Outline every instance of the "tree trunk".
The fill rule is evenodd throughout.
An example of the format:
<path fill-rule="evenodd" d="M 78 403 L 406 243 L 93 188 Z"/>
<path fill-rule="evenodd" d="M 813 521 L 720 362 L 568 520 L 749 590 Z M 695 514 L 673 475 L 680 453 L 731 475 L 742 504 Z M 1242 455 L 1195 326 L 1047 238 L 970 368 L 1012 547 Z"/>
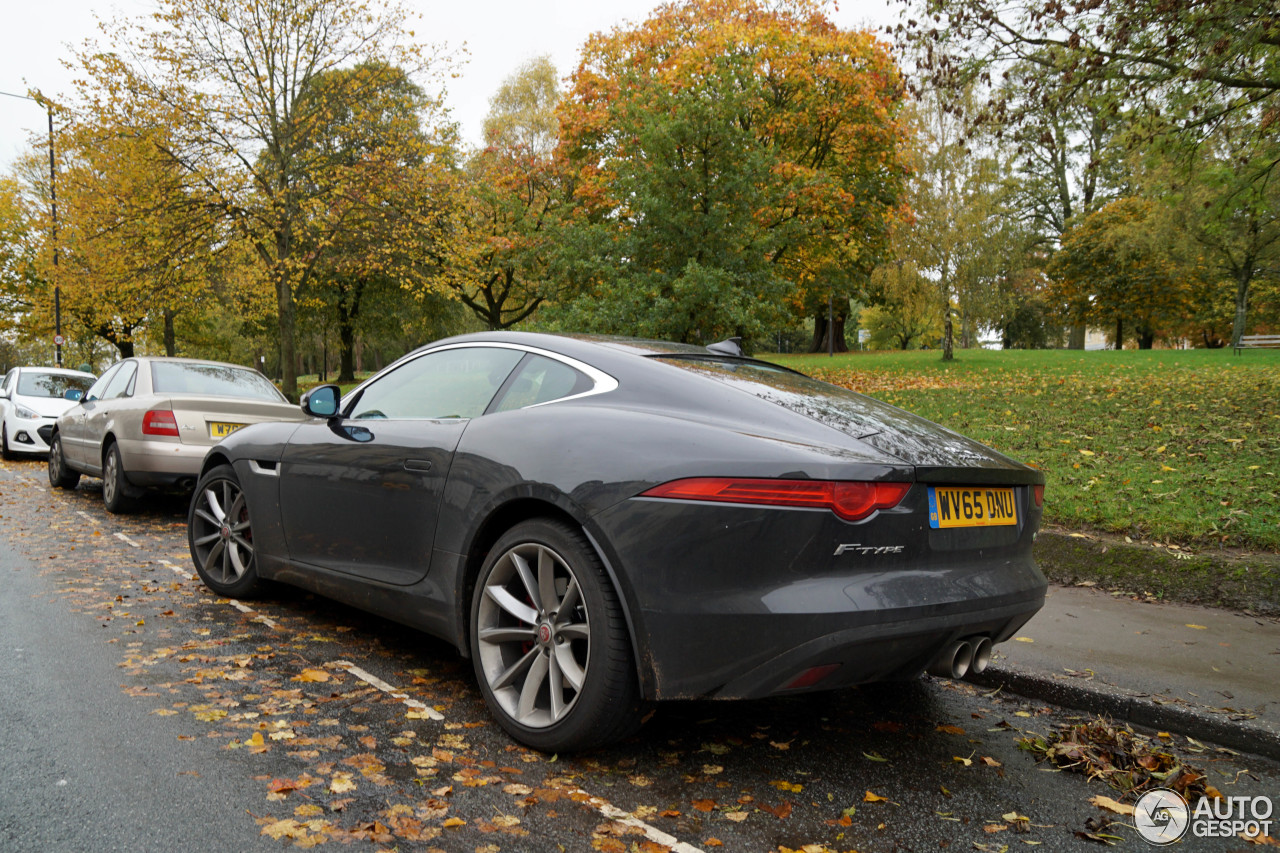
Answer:
<path fill-rule="evenodd" d="M 825 344 L 826 340 L 827 320 L 825 314 L 821 312 L 814 317 L 814 335 L 808 352 L 812 353 L 824 352 L 826 348 Z"/>
<path fill-rule="evenodd" d="M 1116 350 L 1123 350 L 1123 318 L 1118 318 L 1116 322 L 1115 347 Z"/>
<path fill-rule="evenodd" d="M 1237 286 L 1235 300 L 1235 312 L 1232 331 L 1232 346 L 1238 346 L 1246 327 L 1249 290 L 1254 269 L 1253 259 L 1249 255 L 1237 270 Z"/>
<path fill-rule="evenodd" d="M 176 357 L 176 338 L 174 326 L 175 312 L 171 309 L 165 309 L 163 313 L 164 325 L 163 336 L 163 340 L 166 356 L 171 357 Z"/>
<path fill-rule="evenodd" d="M 828 324 L 825 314 L 815 317 L 815 333 L 809 353 L 828 352 L 828 334 L 832 335 L 831 351 L 837 353 L 844 353 L 849 351 L 845 338 L 845 329 L 847 321 L 847 314 L 840 314 L 836 313 L 830 325 Z"/>
<path fill-rule="evenodd" d="M 942 353 L 942 360 L 949 361 L 953 359 L 953 321 L 952 312 L 949 305 L 945 311 L 944 324 L 944 329 Z"/>
<path fill-rule="evenodd" d="M 135 354 L 134 342 L 130 339 L 126 340 L 117 340 L 115 344 L 120 354 L 121 359 L 132 358 Z"/>
<path fill-rule="evenodd" d="M 1070 327 L 1068 338 L 1068 349 L 1077 350 L 1082 350 L 1085 348 L 1086 336 L 1086 328 L 1084 324 L 1078 324 Z"/>
<path fill-rule="evenodd" d="M 340 383 L 351 383 L 355 381 L 355 333 L 350 322 L 343 323 L 340 315 L 339 329 L 340 345 L 340 365 L 339 374 L 336 381 Z"/>
<path fill-rule="evenodd" d="M 278 327 L 279 335 L 282 391 L 291 402 L 298 402 L 298 386 L 297 381 L 298 371 L 296 341 L 296 315 L 291 282 L 287 270 L 279 269 L 275 272 L 278 309 Z"/>
<path fill-rule="evenodd" d="M 1139 350 L 1149 350 L 1153 348 L 1154 338 L 1154 333 L 1146 330 L 1140 330 L 1137 336 Z"/>

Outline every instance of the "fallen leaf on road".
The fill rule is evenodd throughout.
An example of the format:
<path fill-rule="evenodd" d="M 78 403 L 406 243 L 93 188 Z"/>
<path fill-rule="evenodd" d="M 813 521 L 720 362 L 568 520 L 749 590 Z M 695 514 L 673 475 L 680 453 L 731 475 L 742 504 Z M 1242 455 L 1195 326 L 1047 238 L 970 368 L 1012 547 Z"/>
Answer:
<path fill-rule="evenodd" d="M 864 796 L 863 801 L 869 803 L 888 802 L 888 798 L 880 796 L 868 790 Z"/>
<path fill-rule="evenodd" d="M 1135 808 L 1119 802 L 1113 799 L 1101 795 L 1090 798 L 1090 802 L 1094 805 L 1117 814 L 1130 816 L 1135 814 Z"/>

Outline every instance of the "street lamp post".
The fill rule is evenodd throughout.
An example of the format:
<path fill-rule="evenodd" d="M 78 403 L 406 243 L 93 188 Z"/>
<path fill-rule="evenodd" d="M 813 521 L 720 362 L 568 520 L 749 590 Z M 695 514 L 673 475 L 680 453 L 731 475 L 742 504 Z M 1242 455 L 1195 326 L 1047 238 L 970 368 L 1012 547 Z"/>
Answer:
<path fill-rule="evenodd" d="M 0 93 L 7 96 L 33 101 L 45 107 L 47 111 L 51 214 L 52 234 L 52 249 L 55 320 L 55 350 L 57 367 L 63 367 L 62 346 L 60 296 L 60 287 L 58 271 L 59 263 L 57 206 L 56 195 L 56 174 L 53 119 L 53 103 L 37 90 L 31 95 L 22 95 L 6 92 Z"/>

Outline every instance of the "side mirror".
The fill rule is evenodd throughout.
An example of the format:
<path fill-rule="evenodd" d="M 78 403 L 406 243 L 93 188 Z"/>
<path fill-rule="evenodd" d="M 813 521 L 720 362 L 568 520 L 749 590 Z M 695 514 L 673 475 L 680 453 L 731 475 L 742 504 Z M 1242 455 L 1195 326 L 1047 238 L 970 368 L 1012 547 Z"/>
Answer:
<path fill-rule="evenodd" d="M 78 389 L 69 389 L 63 395 L 64 399 L 73 402 L 80 402 L 86 393 L 82 390 Z"/>
<path fill-rule="evenodd" d="M 330 384 L 316 387 L 304 394 L 300 404 L 303 411 L 312 417 L 325 418 L 333 417 L 338 412 L 341 392 L 339 386 Z"/>

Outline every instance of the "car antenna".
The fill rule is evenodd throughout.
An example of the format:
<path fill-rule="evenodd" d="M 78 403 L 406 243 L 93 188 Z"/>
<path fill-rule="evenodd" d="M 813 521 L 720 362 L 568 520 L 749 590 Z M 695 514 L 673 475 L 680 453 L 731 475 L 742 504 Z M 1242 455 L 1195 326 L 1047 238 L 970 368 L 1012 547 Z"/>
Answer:
<path fill-rule="evenodd" d="M 706 346 L 707 351 L 715 354 L 736 357 L 743 357 L 744 353 L 741 347 L 742 338 L 735 336 L 720 342 L 714 343 Z"/>

